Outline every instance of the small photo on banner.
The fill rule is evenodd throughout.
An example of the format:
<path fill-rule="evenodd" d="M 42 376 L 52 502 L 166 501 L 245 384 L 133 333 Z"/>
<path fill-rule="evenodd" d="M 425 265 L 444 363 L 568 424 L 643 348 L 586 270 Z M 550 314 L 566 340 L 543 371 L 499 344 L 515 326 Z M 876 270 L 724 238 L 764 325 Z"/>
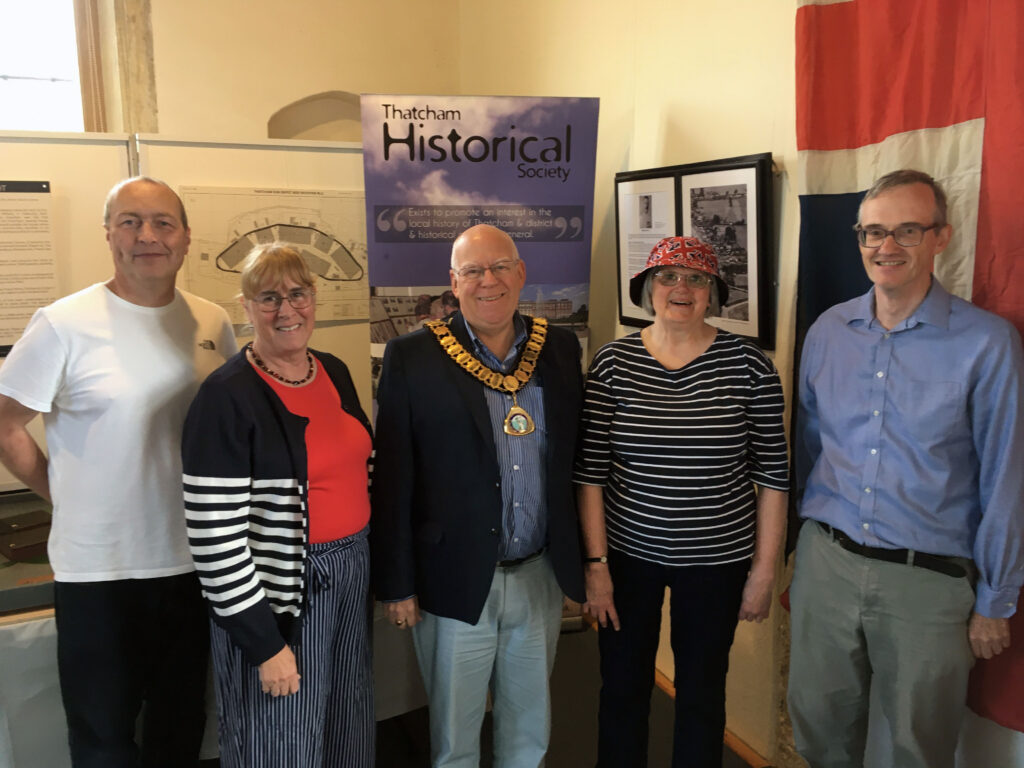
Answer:
<path fill-rule="evenodd" d="M 376 387 L 384 345 L 391 338 L 421 328 L 426 321 L 446 316 L 458 305 L 450 289 L 449 271 L 452 242 L 461 232 L 476 224 L 492 224 L 511 235 L 526 266 L 527 280 L 520 297 L 519 311 L 575 330 L 586 348 L 598 107 L 597 98 L 571 98 L 364 94 L 361 100 L 369 273 L 372 371 Z"/>

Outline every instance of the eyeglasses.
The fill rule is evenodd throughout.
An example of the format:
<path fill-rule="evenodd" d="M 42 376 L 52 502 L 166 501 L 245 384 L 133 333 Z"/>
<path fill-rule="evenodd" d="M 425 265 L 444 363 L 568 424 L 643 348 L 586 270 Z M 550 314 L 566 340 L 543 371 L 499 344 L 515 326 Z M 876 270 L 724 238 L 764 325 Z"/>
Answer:
<path fill-rule="evenodd" d="M 713 279 L 711 275 L 699 272 L 683 273 L 672 271 L 660 271 L 655 273 L 654 277 L 662 286 L 671 287 L 676 285 L 681 281 L 685 282 L 686 286 L 692 289 L 698 289 L 710 287 Z"/>
<path fill-rule="evenodd" d="M 315 290 L 308 288 L 291 289 L 286 296 L 273 292 L 262 293 L 251 299 L 262 312 L 269 313 L 278 311 L 285 300 L 295 309 L 303 309 L 310 306 L 315 295 Z"/>
<path fill-rule="evenodd" d="M 897 244 L 904 247 L 913 247 L 919 245 L 923 241 L 924 233 L 930 230 L 942 228 L 938 223 L 927 226 L 911 223 L 901 225 L 894 230 L 889 230 L 875 226 L 863 227 L 859 224 L 854 226 L 860 245 L 869 248 L 879 248 L 891 234 Z"/>
<path fill-rule="evenodd" d="M 482 279 L 487 271 L 489 270 L 495 278 L 500 280 L 506 277 L 515 267 L 518 262 L 517 260 L 504 260 L 485 267 L 474 265 L 466 266 L 454 271 L 461 279 L 467 282 L 476 282 Z"/>

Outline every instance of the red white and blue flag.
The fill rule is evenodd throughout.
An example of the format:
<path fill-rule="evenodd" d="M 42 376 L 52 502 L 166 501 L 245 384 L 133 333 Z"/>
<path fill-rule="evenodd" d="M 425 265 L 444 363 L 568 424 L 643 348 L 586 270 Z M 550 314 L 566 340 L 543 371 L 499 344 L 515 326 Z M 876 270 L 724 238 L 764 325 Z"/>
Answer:
<path fill-rule="evenodd" d="M 796 21 L 797 131 L 801 220 L 797 323 L 798 351 L 807 327 L 827 307 L 860 294 L 869 288 L 852 230 L 861 196 L 876 178 L 895 169 L 912 168 L 929 172 L 947 191 L 954 234 L 950 246 L 936 259 L 935 274 L 948 290 L 1010 320 L 1024 334 L 1024 5 L 1017 0 L 799 0 Z M 978 663 L 972 676 L 969 704 L 976 712 L 1012 729 L 1024 729 L 1024 604 L 1011 621 L 1012 648 L 990 661 Z"/>

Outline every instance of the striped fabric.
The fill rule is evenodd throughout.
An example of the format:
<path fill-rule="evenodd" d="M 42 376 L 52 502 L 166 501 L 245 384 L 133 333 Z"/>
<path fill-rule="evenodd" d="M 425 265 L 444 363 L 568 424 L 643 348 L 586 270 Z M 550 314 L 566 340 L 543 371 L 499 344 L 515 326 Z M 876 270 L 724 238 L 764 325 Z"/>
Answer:
<path fill-rule="evenodd" d="M 775 368 L 752 343 L 720 330 L 707 352 L 677 371 L 666 370 L 646 350 L 638 332 L 610 343 L 597 352 L 588 375 L 582 425 L 582 438 L 574 480 L 580 484 L 603 485 L 608 547 L 645 560 L 671 566 L 727 564 L 751 557 L 754 545 L 756 498 L 752 482 L 781 491 L 788 488 L 788 464 L 783 422 L 783 395 Z"/>
<path fill-rule="evenodd" d="M 535 375 L 526 386 L 518 392 L 515 402 L 530 414 L 535 423 L 536 430 L 529 435 L 511 436 L 504 433 L 504 420 L 514 402 L 511 394 L 483 387 L 499 465 L 502 496 L 502 526 L 498 558 L 502 560 L 526 557 L 542 548 L 547 538 L 547 522 L 545 464 L 544 458 L 547 446 L 543 391 Z M 488 367 L 510 374 L 527 340 L 527 329 L 522 317 L 516 314 L 515 321 L 518 334 L 504 361 L 499 359 L 476 336 L 468 323 L 466 329 L 473 342 L 476 355 Z"/>
<path fill-rule="evenodd" d="M 375 730 L 368 593 L 369 557 L 366 528 L 358 534 L 332 542 L 309 545 L 307 561 L 311 592 L 298 641 L 293 648 L 300 676 L 299 693 L 284 697 L 273 697 L 262 692 L 258 667 L 253 666 L 223 628 L 211 621 L 211 644 L 219 717 L 220 765 L 227 768 L 371 768 L 375 763 Z"/>
<path fill-rule="evenodd" d="M 207 477 L 184 474 L 185 506 L 189 542 L 204 594 L 217 616 L 232 616 L 256 604 L 265 596 L 273 612 L 299 616 L 303 590 L 304 500 L 301 486 L 296 479 L 259 480 L 247 477 L 237 478 Z"/>

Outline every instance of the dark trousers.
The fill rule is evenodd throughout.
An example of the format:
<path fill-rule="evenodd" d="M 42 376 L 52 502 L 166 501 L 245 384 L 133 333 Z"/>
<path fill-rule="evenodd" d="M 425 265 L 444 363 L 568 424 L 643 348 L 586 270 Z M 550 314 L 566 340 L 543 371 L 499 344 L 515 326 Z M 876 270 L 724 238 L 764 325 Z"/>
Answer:
<path fill-rule="evenodd" d="M 643 768 L 647 765 L 648 723 L 665 588 L 670 588 L 671 642 L 675 663 L 675 719 L 672 768 L 721 768 L 725 719 L 725 685 L 730 648 L 737 623 L 743 588 L 749 568 L 749 560 L 720 566 L 666 567 L 613 551 L 609 553 L 609 566 L 614 588 L 614 600 L 622 628 L 617 632 L 610 627 L 599 630 L 602 683 L 599 712 L 598 768 Z"/>
<path fill-rule="evenodd" d="M 55 582 L 55 608 L 60 686 L 68 724 L 70 751 L 74 768 L 129 768 L 165 766 L 178 768 L 197 765 L 205 719 L 204 705 L 209 639 L 206 608 L 195 573 L 167 577 L 81 583 Z M 142 712 L 141 747 L 135 743 L 136 722 Z"/>

